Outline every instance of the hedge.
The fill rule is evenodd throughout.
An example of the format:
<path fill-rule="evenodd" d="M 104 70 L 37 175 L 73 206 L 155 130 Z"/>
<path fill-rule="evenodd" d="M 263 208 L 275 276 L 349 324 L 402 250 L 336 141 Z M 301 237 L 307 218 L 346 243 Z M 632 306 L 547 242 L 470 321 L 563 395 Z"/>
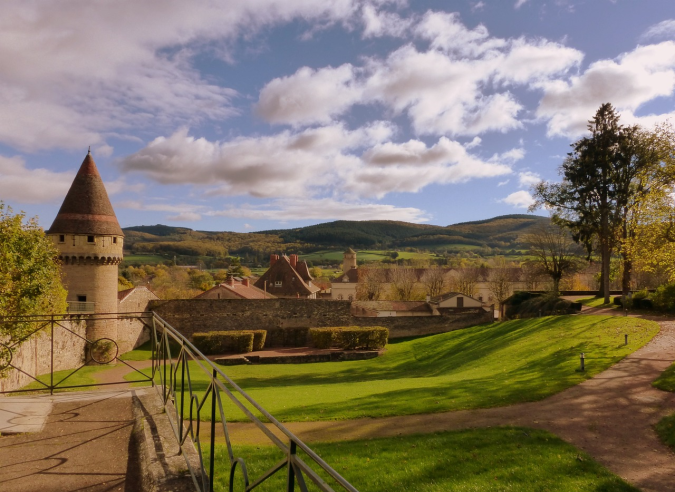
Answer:
<path fill-rule="evenodd" d="M 346 327 L 310 328 L 310 334 L 313 344 L 317 348 L 325 349 L 336 345 L 343 349 L 348 350 L 362 349 L 375 350 L 385 348 L 388 338 L 389 332 L 387 328 L 378 326 L 370 327 L 364 327 L 352 326 Z"/>
<path fill-rule="evenodd" d="M 253 351 L 258 351 L 263 350 L 265 343 L 267 334 L 267 330 L 245 330 L 254 334 L 253 343 Z"/>
<path fill-rule="evenodd" d="M 193 333 L 193 344 L 203 353 L 207 355 L 227 353 L 247 353 L 253 351 L 255 333 L 252 331 L 217 331 L 219 332 Z"/>

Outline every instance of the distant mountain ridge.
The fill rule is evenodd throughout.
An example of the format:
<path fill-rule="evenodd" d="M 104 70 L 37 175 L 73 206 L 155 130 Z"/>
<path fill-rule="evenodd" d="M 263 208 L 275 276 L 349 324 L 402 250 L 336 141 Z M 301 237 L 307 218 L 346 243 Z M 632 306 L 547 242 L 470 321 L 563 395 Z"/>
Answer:
<path fill-rule="evenodd" d="M 275 252 L 305 252 L 327 249 L 352 247 L 378 249 L 392 249 L 412 247 L 425 250 L 459 247 L 485 247 L 511 249 L 524 247 L 520 238 L 538 224 L 548 222 L 549 218 L 532 215 L 512 214 L 481 220 L 441 226 L 382 220 L 366 221 L 350 221 L 342 220 L 298 228 L 271 230 L 248 233 L 200 231 L 187 228 L 162 225 L 125 227 L 125 243 L 127 249 L 135 253 L 163 253 L 200 256 L 221 256 L 229 254 L 257 254 Z"/>

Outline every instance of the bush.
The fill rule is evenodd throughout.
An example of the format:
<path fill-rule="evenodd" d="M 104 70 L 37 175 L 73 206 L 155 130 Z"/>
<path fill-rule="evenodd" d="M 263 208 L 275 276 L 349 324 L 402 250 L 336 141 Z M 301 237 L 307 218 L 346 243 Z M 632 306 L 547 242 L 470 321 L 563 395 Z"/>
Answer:
<path fill-rule="evenodd" d="M 267 346 L 274 347 L 304 347 L 308 345 L 308 339 L 309 327 L 299 327 L 297 328 L 276 328 L 267 330 L 267 335 L 266 339 Z"/>
<path fill-rule="evenodd" d="M 253 343 L 253 351 L 258 351 L 263 350 L 265 344 L 267 332 L 266 330 L 251 330 L 250 332 L 254 334 Z"/>
<path fill-rule="evenodd" d="M 348 350 L 362 349 L 373 350 L 384 348 L 387 342 L 389 333 L 387 328 L 375 326 L 376 327 L 361 327 L 354 326 L 346 327 L 310 328 L 310 334 L 313 345 L 317 348 L 325 349 L 336 345 L 343 349 Z"/>
<path fill-rule="evenodd" d="M 376 327 L 351 327 L 345 328 L 340 331 L 340 339 L 341 347 L 347 350 L 362 349 L 375 350 L 384 348 L 387 342 L 389 333 L 387 328 L 375 326 Z"/>
<path fill-rule="evenodd" d="M 326 349 L 330 348 L 337 343 L 339 336 L 340 328 L 330 327 L 332 328 L 311 328 L 309 332 L 313 346 L 320 349 Z"/>
<path fill-rule="evenodd" d="M 245 353 L 253 351 L 254 337 L 254 332 L 250 331 L 217 331 L 219 332 L 197 333 L 193 333 L 193 343 L 202 353 L 206 355 L 228 353 Z"/>
<path fill-rule="evenodd" d="M 658 310 L 668 312 L 675 312 L 675 282 L 670 284 L 665 284 L 658 287 L 652 297 L 653 307 Z"/>
<path fill-rule="evenodd" d="M 513 296 L 506 307 L 506 317 L 510 319 L 521 318 L 528 318 L 561 314 L 572 314 L 581 310 L 581 304 L 572 302 L 555 296 L 521 292 Z"/>

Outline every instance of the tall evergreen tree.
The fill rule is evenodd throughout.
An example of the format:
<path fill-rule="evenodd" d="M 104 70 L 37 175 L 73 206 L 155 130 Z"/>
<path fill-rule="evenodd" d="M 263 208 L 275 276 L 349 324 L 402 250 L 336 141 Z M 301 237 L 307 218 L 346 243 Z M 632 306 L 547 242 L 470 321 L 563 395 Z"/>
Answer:
<path fill-rule="evenodd" d="M 612 251 L 616 244 L 617 230 L 621 222 L 621 187 L 617 184 L 623 162 L 621 153 L 630 132 L 619 124 L 619 117 L 610 103 L 601 105 L 593 119 L 589 121 L 588 128 L 590 136 L 585 137 L 572 144 L 573 150 L 561 166 L 559 172 L 563 178 L 562 184 L 541 183 L 535 187 L 535 207 L 543 205 L 553 210 L 555 221 L 569 228 L 572 232 L 575 240 L 585 245 L 590 256 L 592 249 L 598 249 L 601 257 L 601 285 L 599 294 L 609 303 L 610 262 Z"/>

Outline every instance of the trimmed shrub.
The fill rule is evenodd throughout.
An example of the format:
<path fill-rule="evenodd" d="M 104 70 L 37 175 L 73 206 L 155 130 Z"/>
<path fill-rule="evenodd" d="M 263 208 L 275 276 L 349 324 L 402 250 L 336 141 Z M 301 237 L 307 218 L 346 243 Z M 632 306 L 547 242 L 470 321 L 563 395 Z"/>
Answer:
<path fill-rule="evenodd" d="M 206 355 L 228 353 L 245 353 L 253 351 L 254 332 L 250 331 L 217 331 L 219 332 L 193 333 L 193 343 L 200 351 Z"/>
<path fill-rule="evenodd" d="M 340 343 L 342 348 L 348 350 L 360 349 L 375 350 L 384 348 L 387 342 L 389 333 L 388 328 L 376 326 L 374 327 L 351 327 L 345 328 L 340 331 Z"/>
<path fill-rule="evenodd" d="M 313 346 L 320 349 L 327 349 L 332 347 L 339 340 L 340 328 L 330 327 L 332 328 L 310 328 L 309 332 L 312 343 Z"/>
<path fill-rule="evenodd" d="M 309 331 L 309 327 L 300 327 L 298 328 L 276 328 L 267 330 L 266 343 L 267 347 L 304 347 L 308 345 Z"/>
<path fill-rule="evenodd" d="M 653 307 L 660 311 L 671 312 L 675 312 L 675 282 L 670 284 L 665 284 L 658 287 L 652 296 Z"/>
<path fill-rule="evenodd" d="M 389 333 L 387 328 L 378 326 L 372 327 L 364 327 L 352 326 L 346 327 L 310 328 L 310 334 L 313 345 L 317 348 L 325 349 L 334 346 L 338 346 L 343 349 L 348 350 L 362 349 L 373 350 L 384 348 L 387 342 Z"/>
<path fill-rule="evenodd" d="M 267 332 L 266 330 L 249 330 L 254 335 L 253 342 L 253 351 L 258 351 L 263 350 L 265 344 Z"/>
<path fill-rule="evenodd" d="M 506 307 L 506 317 L 510 319 L 525 318 L 563 314 L 572 314 L 581 310 L 581 304 L 562 299 L 557 296 L 536 294 L 523 292 L 518 297 L 514 296 L 511 301 Z"/>

